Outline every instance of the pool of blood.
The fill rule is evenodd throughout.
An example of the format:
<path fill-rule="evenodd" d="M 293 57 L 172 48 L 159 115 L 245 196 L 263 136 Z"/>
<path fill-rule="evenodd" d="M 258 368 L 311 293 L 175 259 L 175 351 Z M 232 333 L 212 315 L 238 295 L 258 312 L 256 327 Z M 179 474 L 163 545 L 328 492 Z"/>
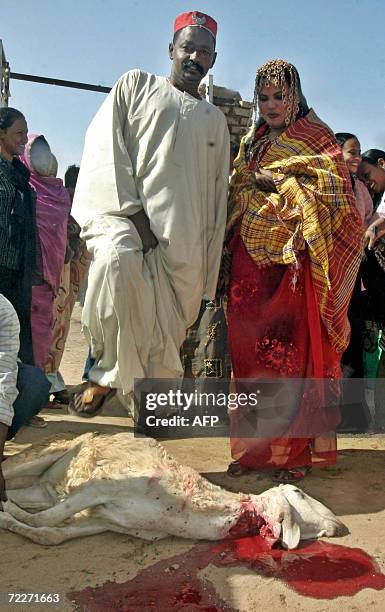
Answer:
<path fill-rule="evenodd" d="M 321 541 L 314 541 L 310 543 L 303 543 L 297 550 L 284 550 L 280 548 L 274 548 L 268 551 L 263 551 L 263 541 L 261 546 L 260 537 L 251 538 L 247 537 L 231 541 L 232 548 L 222 559 L 220 565 L 245 564 L 259 575 L 280 579 L 300 595 L 321 599 L 331 599 L 341 596 L 352 596 L 365 588 L 372 588 L 378 590 L 385 589 L 385 576 L 381 574 L 374 560 L 362 550 L 357 548 L 352 548 Z"/>
<path fill-rule="evenodd" d="M 282 581 L 300 595 L 320 599 L 331 599 L 341 596 L 353 596 L 364 588 L 385 589 L 385 576 L 381 574 L 375 562 L 363 550 L 319 541 L 302 543 L 298 549 L 290 551 L 278 547 L 272 548 L 260 535 L 229 540 L 213 545 L 202 543 L 196 545 L 187 553 L 163 560 L 141 571 L 132 580 L 121 583 L 108 582 L 99 587 L 88 587 L 81 591 L 68 593 L 68 598 L 76 604 L 76 609 L 85 612 L 99 612 L 112 608 L 120 612 L 153 611 L 174 611 L 232 612 L 231 608 L 219 597 L 211 583 L 198 577 L 198 573 L 210 564 L 220 567 L 245 566 L 260 576 L 273 577 Z"/>

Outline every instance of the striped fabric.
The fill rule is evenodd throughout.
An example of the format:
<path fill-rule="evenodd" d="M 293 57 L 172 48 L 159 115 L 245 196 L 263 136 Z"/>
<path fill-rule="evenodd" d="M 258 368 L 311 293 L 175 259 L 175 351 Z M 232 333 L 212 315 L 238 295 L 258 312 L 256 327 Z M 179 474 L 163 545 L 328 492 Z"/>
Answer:
<path fill-rule="evenodd" d="M 311 261 L 311 273 L 322 319 L 334 349 L 341 353 L 347 345 L 349 337 L 349 327 L 346 314 L 362 253 L 363 228 L 355 205 L 350 177 L 339 147 L 331 131 L 311 110 L 306 117 L 298 120 L 266 148 L 258 166 L 271 172 L 278 193 L 266 193 L 256 189 L 253 174 L 246 156 L 246 144 L 253 138 L 260 138 L 264 130 L 249 133 L 242 141 L 239 155 L 234 164 L 235 168 L 231 181 L 228 228 L 242 215 L 240 234 L 248 251 L 256 265 L 283 264 L 295 264 L 298 251 L 307 250 Z"/>
<path fill-rule="evenodd" d="M 0 293 L 0 423 L 10 426 L 12 422 L 14 414 L 13 404 L 18 394 L 16 386 L 18 370 L 17 361 L 17 356 L 19 348 L 19 332 L 20 328 L 18 319 L 15 310 L 9 301 Z"/>
<path fill-rule="evenodd" d="M 13 243 L 9 236 L 9 229 L 11 222 L 11 211 L 16 195 L 16 187 L 9 179 L 7 171 L 12 172 L 12 165 L 0 156 L 0 265 L 16 271 L 20 268 L 20 253 Z"/>

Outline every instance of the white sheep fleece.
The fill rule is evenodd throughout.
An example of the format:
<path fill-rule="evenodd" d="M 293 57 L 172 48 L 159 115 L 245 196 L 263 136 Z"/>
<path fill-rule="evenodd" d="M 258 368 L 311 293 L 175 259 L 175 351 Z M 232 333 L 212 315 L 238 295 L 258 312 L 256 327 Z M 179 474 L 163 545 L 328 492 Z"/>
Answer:
<path fill-rule="evenodd" d="M 280 485 L 257 495 L 230 492 L 211 483 L 193 469 L 180 464 L 155 440 L 135 437 L 128 433 L 105 435 L 88 433 L 72 439 L 63 435 L 41 441 L 20 454 L 8 458 L 3 467 L 8 499 L 3 505 L 4 511 L 0 513 L 0 526 L 44 545 L 55 545 L 72 538 L 108 531 L 123 533 L 149 540 L 161 539 L 170 535 L 193 539 L 218 540 L 231 536 L 235 531 L 239 536 L 253 533 L 258 525 L 265 524 L 261 532 L 289 548 L 295 548 L 301 539 L 340 535 L 346 531 L 345 526 L 328 508 L 293 485 Z M 237 529 L 242 524 L 243 534 Z"/>

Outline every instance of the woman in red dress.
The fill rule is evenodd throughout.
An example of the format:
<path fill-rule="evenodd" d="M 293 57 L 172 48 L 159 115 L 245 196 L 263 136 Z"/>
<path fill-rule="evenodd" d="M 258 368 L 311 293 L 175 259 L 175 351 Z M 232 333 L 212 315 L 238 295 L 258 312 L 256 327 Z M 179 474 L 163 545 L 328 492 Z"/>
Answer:
<path fill-rule="evenodd" d="M 241 406 L 230 412 L 232 462 L 227 473 L 237 476 L 249 470 L 274 469 L 274 480 L 292 482 L 304 477 L 312 465 L 325 466 L 336 462 L 336 441 L 335 430 L 340 418 L 338 407 L 340 360 L 349 338 L 347 309 L 361 258 L 363 229 L 355 206 L 349 174 L 333 132 L 308 107 L 301 90 L 299 75 L 294 66 L 282 60 L 273 60 L 262 66 L 257 73 L 254 101 L 258 106 L 260 116 L 252 130 L 242 141 L 231 182 L 227 248 L 232 252 L 231 277 L 228 298 L 229 339 L 235 387 L 238 391 L 242 385 L 236 379 L 278 379 L 286 389 L 284 401 L 267 408 L 261 399 L 259 407 Z"/>

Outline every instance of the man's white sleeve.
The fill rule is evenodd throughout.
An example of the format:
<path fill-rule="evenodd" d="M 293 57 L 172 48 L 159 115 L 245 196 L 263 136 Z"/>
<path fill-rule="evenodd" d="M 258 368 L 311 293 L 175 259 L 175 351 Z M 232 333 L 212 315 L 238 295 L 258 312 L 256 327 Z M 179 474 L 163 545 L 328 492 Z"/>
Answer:
<path fill-rule="evenodd" d="M 124 75 L 114 86 L 92 121 L 86 133 L 84 149 L 71 213 L 83 228 L 98 215 L 109 215 L 121 217 L 131 216 L 143 208 L 136 186 L 132 162 L 127 148 L 129 139 L 127 122 L 131 104 L 130 100 L 137 84 L 139 71 L 135 70 Z"/>

